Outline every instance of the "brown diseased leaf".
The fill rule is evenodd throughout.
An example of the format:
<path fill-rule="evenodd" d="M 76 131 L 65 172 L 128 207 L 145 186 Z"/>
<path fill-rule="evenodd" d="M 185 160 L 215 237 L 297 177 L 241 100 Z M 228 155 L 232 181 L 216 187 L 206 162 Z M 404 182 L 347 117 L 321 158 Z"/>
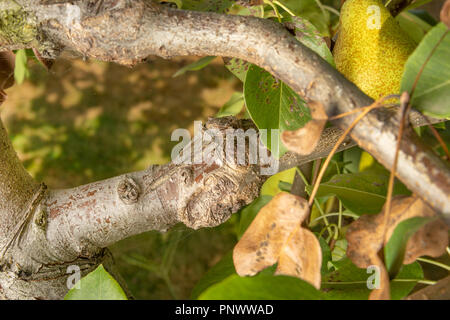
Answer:
<path fill-rule="evenodd" d="M 281 192 L 273 197 L 273 199 L 265 206 L 260 211 L 233 250 L 233 260 L 237 273 L 241 276 L 250 275 L 254 275 L 265 268 L 270 266 L 276 263 L 279 257 L 281 249 L 286 243 L 289 237 L 300 225 L 304 218 L 308 216 L 309 210 L 308 204 L 306 200 L 297 196 L 285 192 Z"/>
<path fill-rule="evenodd" d="M 382 248 L 387 242 L 398 224 L 407 219 L 414 217 L 433 217 L 437 215 L 432 209 L 417 196 L 414 195 L 409 197 L 403 196 L 398 196 L 393 199 L 385 239 L 383 239 L 384 227 L 384 209 L 380 214 L 374 215 L 364 215 L 350 225 L 347 231 L 346 237 L 348 242 L 347 255 L 357 267 L 366 268 L 371 265 L 379 265 L 381 272 L 381 291 L 375 290 L 372 292 L 370 298 L 385 299 L 389 298 L 389 281 L 387 272 L 378 254 Z M 425 255 L 436 257 L 444 253 L 448 243 L 448 233 L 446 224 L 443 220 L 439 219 L 431 222 L 425 225 L 414 234 L 408 241 L 404 260 L 404 264 L 408 264 L 414 262 L 416 258 Z"/>
<path fill-rule="evenodd" d="M 301 227 L 301 224 L 309 214 L 308 202 L 304 198 L 284 192 L 280 192 L 267 205 L 262 208 L 233 250 L 233 259 L 236 270 L 240 276 L 253 275 L 278 262 L 277 274 L 295 276 L 309 282 L 317 288 L 320 288 L 321 276 L 320 272 L 322 255 L 319 243 L 313 233 Z"/>
<path fill-rule="evenodd" d="M 320 288 L 321 280 L 321 272 L 322 254 L 319 242 L 315 235 L 310 231 L 300 227 L 289 239 L 287 244 L 282 248 L 278 262 L 276 273 L 286 275 L 297 277 L 310 283 L 318 289 Z"/>
<path fill-rule="evenodd" d="M 440 19 L 450 30 L 450 0 L 447 0 L 444 4 L 440 12 Z"/>
<path fill-rule="evenodd" d="M 6 98 L 6 94 L 3 90 L 11 87 L 14 83 L 14 76 L 15 56 L 12 51 L 4 51 L 0 53 L 0 106 Z"/>
<path fill-rule="evenodd" d="M 328 118 L 326 114 L 323 106 L 321 103 L 312 101 L 308 104 L 311 114 L 312 119 L 303 127 L 293 131 L 284 131 L 281 136 L 281 140 L 288 150 L 303 155 L 307 155 L 313 152 L 316 147 Z"/>

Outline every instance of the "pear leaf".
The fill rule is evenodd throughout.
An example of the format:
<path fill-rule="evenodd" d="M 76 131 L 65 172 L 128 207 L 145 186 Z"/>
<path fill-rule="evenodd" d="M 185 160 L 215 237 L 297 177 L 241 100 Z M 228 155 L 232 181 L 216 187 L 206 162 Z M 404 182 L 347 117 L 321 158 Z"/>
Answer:
<path fill-rule="evenodd" d="M 411 93 L 413 87 L 417 76 L 423 67 L 423 70 L 421 74 L 411 98 L 411 102 L 413 106 L 427 115 L 439 118 L 446 118 L 450 117 L 450 59 L 448 58 L 450 53 L 450 34 L 449 30 L 443 23 L 439 23 L 428 32 L 419 45 L 406 62 L 401 85 L 401 91 L 407 91 Z"/>
<path fill-rule="evenodd" d="M 15 61 L 14 77 L 17 84 L 22 84 L 25 79 L 29 76 L 29 72 L 27 64 L 27 54 L 25 49 L 21 49 L 16 52 Z"/>
<path fill-rule="evenodd" d="M 200 70 L 210 64 L 216 57 L 214 56 L 207 56 L 202 58 L 201 58 L 195 62 L 185 66 L 177 71 L 172 77 L 174 78 L 183 74 L 187 72 L 188 71 L 196 71 Z"/>
<path fill-rule="evenodd" d="M 210 269 L 208 271 L 197 283 L 193 289 L 191 293 L 191 299 L 196 299 L 206 290 L 213 285 L 219 283 L 226 278 L 231 275 L 236 274 L 233 262 L 232 256 L 232 252 L 229 252 L 216 264 Z"/>
<path fill-rule="evenodd" d="M 315 288 L 310 284 L 300 279 L 293 277 L 280 275 L 276 276 L 262 273 L 252 277 L 240 277 L 237 275 L 232 275 L 221 282 L 210 287 L 199 296 L 199 300 L 320 300 L 324 299 L 324 294 Z"/>
<path fill-rule="evenodd" d="M 234 93 L 233 93 L 230 99 L 224 104 L 216 115 L 217 118 L 221 117 L 230 116 L 234 116 L 238 114 L 242 111 L 244 105 L 244 101 L 243 94 L 240 92 L 236 92 Z"/>
<path fill-rule="evenodd" d="M 71 289 L 69 291 L 64 298 L 66 300 L 127 300 L 127 296 L 114 278 L 104 269 L 103 265 L 99 265 L 96 269 L 84 277 Z"/>

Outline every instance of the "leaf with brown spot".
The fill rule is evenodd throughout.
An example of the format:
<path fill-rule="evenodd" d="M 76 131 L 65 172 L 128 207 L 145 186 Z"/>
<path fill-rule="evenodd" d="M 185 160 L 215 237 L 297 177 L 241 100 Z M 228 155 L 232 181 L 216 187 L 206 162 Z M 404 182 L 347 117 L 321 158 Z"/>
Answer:
<path fill-rule="evenodd" d="M 392 205 L 386 231 L 385 228 L 384 215 L 385 209 L 380 213 L 376 215 L 364 215 L 350 225 L 347 231 L 346 237 L 348 242 L 347 255 L 355 265 L 361 268 L 366 268 L 372 265 L 379 265 L 381 273 L 380 289 L 372 292 L 370 296 L 371 299 L 387 299 L 389 296 L 389 284 L 388 273 L 379 255 L 382 249 L 387 243 L 398 224 L 407 219 L 414 217 L 433 217 L 437 215 L 432 209 L 417 196 L 414 195 L 409 197 L 403 196 L 395 197 L 392 201 Z M 416 258 L 423 255 L 438 256 L 445 252 L 448 242 L 447 226 L 443 220 L 434 220 L 421 228 L 408 240 L 403 264 L 408 264 L 414 262 Z"/>
<path fill-rule="evenodd" d="M 284 131 L 281 137 L 283 144 L 291 151 L 303 155 L 307 155 L 314 151 L 315 147 L 316 147 L 328 118 L 322 104 L 318 102 L 313 101 L 308 104 L 311 114 L 312 119 L 303 127 L 293 131 Z"/>
<path fill-rule="evenodd" d="M 290 238 L 287 244 L 282 248 L 278 262 L 276 273 L 277 274 L 287 275 L 297 277 L 310 283 L 318 289 L 320 288 L 321 280 L 321 269 L 322 257 L 321 248 L 318 240 L 312 232 L 303 228 L 299 228 Z"/>
<path fill-rule="evenodd" d="M 269 203 L 262 208 L 233 250 L 233 259 L 236 270 L 240 276 L 253 275 L 278 262 L 277 274 L 289 275 L 297 277 L 309 282 L 318 288 L 320 287 L 320 272 L 322 255 L 319 243 L 313 234 L 308 230 L 301 228 L 301 223 L 309 214 L 309 208 L 306 200 L 302 198 L 285 192 L 281 192 L 273 197 Z"/>

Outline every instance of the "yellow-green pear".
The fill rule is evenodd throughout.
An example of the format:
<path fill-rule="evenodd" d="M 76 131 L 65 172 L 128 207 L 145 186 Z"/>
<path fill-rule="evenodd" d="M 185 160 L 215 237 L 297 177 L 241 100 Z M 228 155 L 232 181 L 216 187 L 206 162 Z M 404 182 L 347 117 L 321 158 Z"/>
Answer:
<path fill-rule="evenodd" d="M 402 30 L 397 22 L 383 4 L 381 0 L 347 0 L 342 7 L 340 17 L 340 26 L 338 38 L 334 48 L 333 53 L 337 69 L 369 96 L 375 100 L 386 95 L 399 93 L 401 79 L 405 62 L 416 46 L 415 42 Z"/>

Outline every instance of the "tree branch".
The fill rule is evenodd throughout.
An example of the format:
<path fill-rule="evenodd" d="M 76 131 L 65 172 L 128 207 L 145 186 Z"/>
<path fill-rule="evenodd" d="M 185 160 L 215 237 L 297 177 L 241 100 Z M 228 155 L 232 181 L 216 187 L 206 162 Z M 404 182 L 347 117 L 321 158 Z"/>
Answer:
<path fill-rule="evenodd" d="M 416 292 L 405 298 L 405 300 L 450 300 L 450 276 L 446 276 L 448 277 L 439 280 L 436 284 L 428 286 Z"/>
<path fill-rule="evenodd" d="M 321 101 L 330 117 L 360 107 L 370 105 L 373 101 L 320 57 L 297 41 L 283 26 L 275 22 L 258 18 L 176 10 L 162 7 L 156 9 L 146 1 L 122 1 L 104 1 L 105 5 L 93 12 L 86 1 L 82 1 L 52 5 L 42 5 L 37 1 L 18 1 L 39 23 L 39 36 L 48 44 L 97 59 L 131 65 L 143 60 L 149 55 L 156 55 L 168 58 L 179 55 L 206 55 L 229 56 L 244 59 L 267 70 L 290 86 L 307 100 Z M 425 200 L 435 209 L 450 219 L 450 174 L 449 165 L 440 159 L 411 132 L 406 132 L 400 147 L 397 175 L 405 185 Z M 387 168 L 391 168 L 396 144 L 398 120 L 391 110 L 379 109 L 373 111 L 351 131 L 352 138 Z M 345 129 L 355 117 L 350 116 L 333 122 L 338 126 Z"/>

